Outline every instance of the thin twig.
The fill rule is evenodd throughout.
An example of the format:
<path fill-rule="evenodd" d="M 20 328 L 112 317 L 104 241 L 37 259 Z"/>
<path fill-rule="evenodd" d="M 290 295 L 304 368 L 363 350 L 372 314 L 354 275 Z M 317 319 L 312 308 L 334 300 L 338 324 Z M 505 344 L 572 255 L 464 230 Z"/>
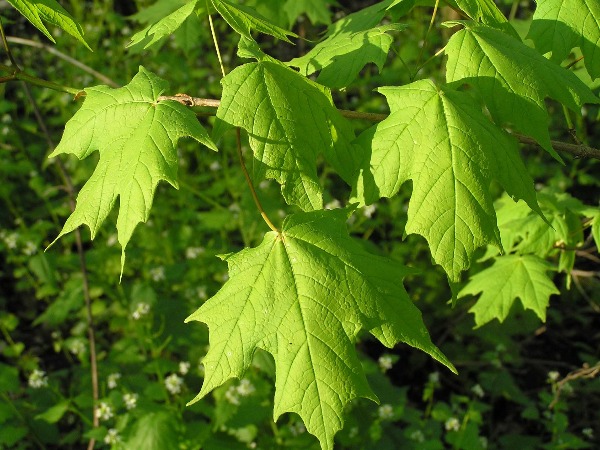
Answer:
<path fill-rule="evenodd" d="M 548 408 L 552 410 L 560 398 L 561 392 L 565 385 L 569 382 L 580 378 L 591 379 L 595 378 L 596 376 L 600 374 L 600 361 L 595 366 L 591 367 L 586 363 L 581 368 L 569 373 L 562 379 L 556 383 L 556 390 L 553 399 Z"/>
<path fill-rule="evenodd" d="M 573 144 L 552 140 L 551 145 L 556 150 L 571 154 L 577 158 L 585 158 L 600 159 L 600 150 L 583 144 Z M 174 96 L 160 96 L 157 101 L 169 100 L 173 100 L 188 106 L 199 106 L 217 109 L 220 105 L 220 100 L 216 99 L 198 98 L 190 96 L 186 94 L 178 94 Z M 388 114 L 362 112 L 339 109 L 341 115 L 349 119 L 358 119 L 373 122 L 381 122 L 387 118 Z M 541 147 L 535 140 L 526 136 L 516 133 L 511 133 L 520 143 L 534 146 Z"/>
<path fill-rule="evenodd" d="M 7 35 L 6 40 L 11 43 L 29 46 L 42 49 L 66 61 L 72 65 L 88 73 L 109 86 L 116 88 L 120 87 L 120 85 L 110 78 L 95 70 L 83 63 L 63 53 L 51 46 L 37 41 Z"/>
<path fill-rule="evenodd" d="M 90 351 L 90 365 L 92 384 L 93 408 L 93 418 L 92 422 L 94 427 L 99 427 L 99 418 L 97 412 L 97 404 L 99 396 L 98 381 L 97 361 L 95 341 L 95 332 L 93 322 L 93 317 L 91 307 L 91 298 L 89 288 L 89 283 L 88 272 L 85 260 L 85 252 L 82 241 L 81 233 L 78 227 L 75 231 L 76 245 L 80 263 L 80 269 L 82 273 L 83 293 L 86 306 L 86 311 L 88 326 L 88 335 Z M 28 78 L 22 78 L 21 75 L 26 75 L 20 71 L 19 67 L 13 57 L 1 23 L 0 21 L 0 31 L 5 49 L 16 71 L 13 75 L 15 79 L 21 79 L 24 90 L 29 102 L 30 102 L 36 119 L 50 149 L 54 150 L 55 146 L 36 101 L 31 92 L 29 85 L 25 82 Z M 60 158 L 57 157 L 59 172 L 67 188 L 71 211 L 75 210 L 75 190 L 71 180 Z M 93 450 L 95 443 L 95 438 L 91 438 L 88 445 L 88 450 Z M 44 80 L 40 80 L 44 83 L 34 83 L 42 85 L 49 83 Z"/>
<path fill-rule="evenodd" d="M 270 229 L 280 235 L 280 230 L 276 228 L 265 212 L 255 190 L 251 179 L 249 175 L 244 161 L 241 146 L 240 129 L 239 126 L 236 130 L 237 151 L 241 167 L 255 203 L 263 219 Z"/>

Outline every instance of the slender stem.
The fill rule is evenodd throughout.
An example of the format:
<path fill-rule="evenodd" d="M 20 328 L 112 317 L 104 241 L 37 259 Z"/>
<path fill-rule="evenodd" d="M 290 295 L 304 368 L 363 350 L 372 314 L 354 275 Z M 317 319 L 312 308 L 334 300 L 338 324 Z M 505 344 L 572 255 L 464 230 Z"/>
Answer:
<path fill-rule="evenodd" d="M 566 152 L 578 158 L 585 158 L 600 159 L 600 150 L 583 144 L 573 144 L 552 140 L 551 143 L 555 150 Z M 158 98 L 159 101 L 164 100 L 172 100 L 177 101 L 187 106 L 202 106 L 217 109 L 220 104 L 220 100 L 216 99 L 196 98 L 183 93 L 176 96 L 162 96 Z M 355 119 L 364 120 L 372 122 L 381 122 L 387 118 L 388 114 L 362 112 L 347 110 L 338 110 L 341 115 L 349 119 Z M 517 133 L 512 133 L 513 136 L 517 138 L 520 143 L 540 147 L 536 140 Z"/>
<path fill-rule="evenodd" d="M 3 45 L 10 61 L 12 65 L 13 65 L 17 72 L 21 70 L 17 64 L 12 54 L 10 47 L 9 47 L 3 26 L 1 18 L 0 19 L 0 33 Z"/>
<path fill-rule="evenodd" d="M 22 71 L 18 71 L 10 67 L 0 63 L 0 70 L 12 72 L 10 75 L 0 78 L 0 82 L 4 82 L 16 80 L 24 81 L 34 85 L 51 89 L 56 91 L 69 93 L 75 96 L 80 96 L 85 93 L 83 90 L 57 84 L 26 73 Z"/>
<path fill-rule="evenodd" d="M 430 22 L 424 38 L 423 40 L 423 44 L 417 59 L 417 67 L 418 67 L 422 58 L 424 52 L 427 45 L 427 40 L 430 32 L 433 26 L 438 9 L 439 5 L 439 0 L 436 0 Z M 415 76 L 417 72 L 418 71 L 415 71 Z"/>
<path fill-rule="evenodd" d="M 520 0 L 513 0 L 513 5 L 512 3 L 511 9 L 509 13 L 508 20 L 510 21 L 514 20 L 517 14 L 519 6 Z"/>
<path fill-rule="evenodd" d="M 580 61 L 584 59 L 584 56 L 582 56 L 578 58 L 570 63 L 564 68 L 569 69 L 571 68 Z"/>
<path fill-rule="evenodd" d="M 116 88 L 120 87 L 120 85 L 110 78 L 95 70 L 83 63 L 61 52 L 52 46 L 32 40 L 21 38 L 19 37 L 7 36 L 6 40 L 11 43 L 29 46 L 42 49 L 66 61 L 72 65 L 88 73 L 109 86 Z"/>
<path fill-rule="evenodd" d="M 419 71 L 425 67 L 428 64 L 446 50 L 446 45 L 439 50 L 432 56 L 429 58 L 422 64 L 418 67 L 415 73 L 415 76 L 418 75 Z"/>
<path fill-rule="evenodd" d="M 97 408 L 99 395 L 97 361 L 94 324 L 91 306 L 91 301 L 88 272 L 85 259 L 85 251 L 83 247 L 81 232 L 78 227 L 74 232 L 75 234 L 76 244 L 82 276 L 83 292 L 86 308 L 90 357 L 90 366 L 92 386 L 93 405 L 92 420 L 94 429 L 99 426 L 99 418 Z M 29 101 L 32 105 L 34 114 L 39 125 L 46 139 L 49 148 L 53 150 L 55 147 L 47 127 L 35 100 L 27 84 L 23 83 L 24 90 Z M 75 211 L 75 189 L 61 159 L 57 157 L 59 171 L 67 189 L 71 211 Z M 88 445 L 88 450 L 92 450 L 95 445 L 95 438 L 91 438 Z"/>
<path fill-rule="evenodd" d="M 206 0 L 207 13 L 209 21 L 209 24 L 212 36 L 221 70 L 223 77 L 225 77 L 225 71 L 217 39 L 212 18 L 209 7 L 208 0 Z"/>
<path fill-rule="evenodd" d="M 236 135 L 237 149 L 240 162 L 243 172 L 255 203 L 263 219 L 269 227 L 272 230 L 278 234 L 280 234 L 280 230 L 275 227 L 265 212 L 263 208 L 255 190 L 251 179 L 248 173 L 243 157 L 241 146 L 240 128 L 238 127 L 236 130 Z"/>

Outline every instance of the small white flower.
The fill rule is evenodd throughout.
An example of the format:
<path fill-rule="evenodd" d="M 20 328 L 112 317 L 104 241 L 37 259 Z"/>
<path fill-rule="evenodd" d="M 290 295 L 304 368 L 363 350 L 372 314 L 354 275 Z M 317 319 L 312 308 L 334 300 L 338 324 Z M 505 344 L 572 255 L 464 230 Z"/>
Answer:
<path fill-rule="evenodd" d="M 134 320 L 138 320 L 142 317 L 148 314 L 150 310 L 150 306 L 148 303 L 140 302 L 136 305 L 136 308 L 132 314 L 132 316 Z"/>
<path fill-rule="evenodd" d="M 208 296 L 207 291 L 207 287 L 204 285 L 202 285 L 197 288 L 196 292 L 199 299 L 203 300 L 207 299 Z"/>
<path fill-rule="evenodd" d="M 236 389 L 237 393 L 242 396 L 248 396 L 255 392 L 255 388 L 252 384 L 248 379 L 242 379 Z"/>
<path fill-rule="evenodd" d="M 582 435 L 589 439 L 593 439 L 594 437 L 594 431 L 591 427 L 587 427 L 587 428 L 582 429 L 581 434 L 582 432 Z"/>
<path fill-rule="evenodd" d="M 234 386 L 230 386 L 226 392 L 225 393 L 225 399 L 230 403 L 234 405 L 239 405 L 240 401 L 238 395 L 237 390 Z"/>
<path fill-rule="evenodd" d="M 112 428 L 107 431 L 106 437 L 105 435 L 104 439 L 104 443 L 105 443 L 109 445 L 113 445 L 118 444 L 121 440 L 117 430 L 113 428 Z"/>
<path fill-rule="evenodd" d="M 447 432 L 448 431 L 458 431 L 460 428 L 460 424 L 459 420 L 455 417 L 450 417 L 452 418 L 447 419 L 444 425 Z"/>
<path fill-rule="evenodd" d="M 187 247 L 185 254 L 187 259 L 195 259 L 200 255 L 204 253 L 205 251 L 204 247 L 189 247 L 188 249 Z"/>
<path fill-rule="evenodd" d="M 129 410 L 134 409 L 137 405 L 138 395 L 133 393 L 127 393 L 123 395 L 123 399 L 126 409 Z"/>
<path fill-rule="evenodd" d="M 111 406 L 105 402 L 100 402 L 97 408 L 97 415 L 100 420 L 105 421 L 106 421 L 113 417 L 113 411 Z"/>
<path fill-rule="evenodd" d="M 324 205 L 324 209 L 330 210 L 340 208 L 342 206 L 340 201 L 336 199 L 334 199 L 331 201 Z"/>
<path fill-rule="evenodd" d="M 30 375 L 28 379 L 28 383 L 30 387 L 37 389 L 37 388 L 46 387 L 48 384 L 48 379 L 45 372 L 36 368 Z"/>
<path fill-rule="evenodd" d="M 550 371 L 549 373 L 548 371 L 547 377 L 549 382 L 555 382 L 559 379 L 560 375 L 561 374 L 557 371 Z"/>
<path fill-rule="evenodd" d="M 18 234 L 16 233 L 12 233 L 4 237 L 5 244 L 6 244 L 9 249 L 15 249 L 17 246 Z"/>
<path fill-rule="evenodd" d="M 5 113 L 0 120 L 1 120 L 2 123 L 7 124 L 12 122 L 12 118 L 9 114 Z"/>
<path fill-rule="evenodd" d="M 440 380 L 440 376 L 439 372 L 435 371 L 437 372 L 430 373 L 428 377 L 428 381 L 431 383 L 436 384 L 438 384 Z"/>
<path fill-rule="evenodd" d="M 73 355 L 78 356 L 83 354 L 86 350 L 86 345 L 83 340 L 79 339 L 75 339 L 70 341 L 68 345 L 68 349 Z"/>
<path fill-rule="evenodd" d="M 372 218 L 373 214 L 375 213 L 377 209 L 377 205 L 376 204 L 372 204 L 372 205 L 365 206 L 363 209 L 363 215 L 368 218 Z"/>
<path fill-rule="evenodd" d="M 165 384 L 166 388 L 170 393 L 174 395 L 180 393 L 183 383 L 183 379 L 176 374 L 174 373 L 170 375 L 165 379 Z"/>
<path fill-rule="evenodd" d="M 422 431 L 420 430 L 415 430 L 410 434 L 409 438 L 414 441 L 421 443 L 425 441 L 425 437 Z"/>
<path fill-rule="evenodd" d="M 485 394 L 483 389 L 478 383 L 471 388 L 471 391 L 479 398 L 483 398 Z"/>
<path fill-rule="evenodd" d="M 265 190 L 269 187 L 270 183 L 270 181 L 268 180 L 263 180 L 258 184 L 259 189 L 264 190 Z"/>
<path fill-rule="evenodd" d="M 483 449 L 487 449 L 488 447 L 488 441 L 487 437 L 483 436 L 482 435 L 479 439 L 481 446 Z"/>
<path fill-rule="evenodd" d="M 179 364 L 179 373 L 182 375 L 186 375 L 189 371 L 191 365 L 189 362 L 185 361 L 181 361 Z"/>
<path fill-rule="evenodd" d="M 393 418 L 394 417 L 394 413 L 392 405 L 388 404 L 384 404 L 379 407 L 377 413 L 378 417 L 383 420 L 389 420 Z"/>
<path fill-rule="evenodd" d="M 118 383 L 118 381 L 121 377 L 121 373 L 110 373 L 107 379 L 107 385 L 109 389 L 113 389 L 117 387 Z"/>
<path fill-rule="evenodd" d="M 257 447 L 257 443 L 253 441 L 253 442 L 248 443 L 247 446 L 248 448 L 252 449 L 256 449 Z"/>
<path fill-rule="evenodd" d="M 289 428 L 291 433 L 293 436 L 297 436 L 306 432 L 306 429 L 304 425 L 301 421 L 297 421 L 292 424 L 291 424 Z"/>
<path fill-rule="evenodd" d="M 386 354 L 379 357 L 378 362 L 380 369 L 384 372 L 391 369 L 393 365 L 393 360 L 391 356 Z"/>
<path fill-rule="evenodd" d="M 161 266 L 150 269 L 150 277 L 151 277 L 153 281 L 157 282 L 161 281 L 165 279 L 165 270 L 163 266 Z"/>
<path fill-rule="evenodd" d="M 25 255 L 30 256 L 34 255 L 37 251 L 37 245 L 34 243 L 30 241 L 28 241 L 22 250 Z"/>
<path fill-rule="evenodd" d="M 214 161 L 209 165 L 209 169 L 212 171 L 217 171 L 221 169 L 221 165 L 219 161 Z"/>
<path fill-rule="evenodd" d="M 113 246 L 118 242 L 118 238 L 116 234 L 112 234 L 108 237 L 106 246 L 111 247 Z"/>

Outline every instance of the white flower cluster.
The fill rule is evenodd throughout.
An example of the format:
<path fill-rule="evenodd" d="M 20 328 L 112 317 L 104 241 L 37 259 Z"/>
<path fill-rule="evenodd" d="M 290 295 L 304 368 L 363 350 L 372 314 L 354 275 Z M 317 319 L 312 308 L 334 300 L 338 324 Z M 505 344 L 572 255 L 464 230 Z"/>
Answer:
<path fill-rule="evenodd" d="M 109 445 L 115 445 L 121 442 L 121 438 L 119 435 L 117 430 L 113 428 L 112 428 L 107 431 L 106 437 L 105 435 L 104 439 L 104 443 L 105 443 Z"/>
<path fill-rule="evenodd" d="M 136 308 L 132 314 L 132 316 L 134 320 L 138 320 L 142 317 L 146 315 L 150 312 L 150 306 L 148 303 L 140 302 L 136 305 Z"/>
<path fill-rule="evenodd" d="M 394 411 L 392 405 L 388 404 L 384 404 L 379 407 L 377 413 L 378 417 L 383 420 L 389 420 L 393 418 L 394 416 Z"/>
<path fill-rule="evenodd" d="M 165 387 L 171 394 L 175 395 L 180 393 L 183 385 L 184 380 L 175 373 L 168 376 L 165 380 Z"/>
<path fill-rule="evenodd" d="M 2 239 L 7 247 L 10 249 L 15 249 L 17 246 L 18 238 L 18 234 L 16 233 L 12 233 L 8 234 L 5 230 L 1 230 L 3 231 L 0 231 L 0 239 Z"/>
<path fill-rule="evenodd" d="M 127 393 L 123 395 L 123 401 L 127 410 L 131 410 L 135 408 L 137 406 L 138 394 L 131 393 Z"/>
<path fill-rule="evenodd" d="M 204 247 L 190 247 L 186 249 L 185 254 L 187 259 L 195 259 L 199 256 L 205 252 L 205 251 Z"/>
<path fill-rule="evenodd" d="M 459 420 L 455 417 L 450 417 L 450 418 L 446 420 L 445 424 L 444 424 L 446 431 L 458 431 L 460 428 L 460 424 Z"/>
<path fill-rule="evenodd" d="M 378 363 L 380 368 L 384 373 L 392 368 L 393 364 L 393 360 L 391 356 L 387 354 L 383 354 L 385 355 L 380 356 L 378 360 Z"/>
<path fill-rule="evenodd" d="M 110 373 L 107 379 L 107 385 L 109 389 L 114 389 L 116 388 L 118 384 L 118 380 L 122 377 L 120 373 Z"/>
<path fill-rule="evenodd" d="M 28 379 L 28 385 L 35 389 L 48 386 L 48 379 L 45 372 L 36 368 L 30 375 Z"/>
<path fill-rule="evenodd" d="M 185 375 L 188 373 L 191 366 L 191 365 L 189 362 L 185 361 L 181 361 L 179 364 L 179 372 L 181 375 Z"/>
<path fill-rule="evenodd" d="M 97 408 L 97 412 L 96 412 L 99 419 L 103 421 L 106 421 L 113 417 L 114 413 L 112 408 L 108 403 L 104 402 L 100 402 Z"/>
<path fill-rule="evenodd" d="M 558 381 L 560 374 L 558 371 L 551 371 L 547 373 L 548 382 L 552 383 Z"/>
<path fill-rule="evenodd" d="M 225 397 L 231 404 L 238 405 L 240 404 L 240 397 L 245 397 L 250 395 L 255 392 L 255 388 L 253 384 L 247 379 L 242 379 L 238 386 L 230 386 L 226 392 Z"/>
<path fill-rule="evenodd" d="M 150 268 L 149 274 L 153 281 L 157 282 L 161 281 L 165 279 L 165 269 L 163 266 L 159 266 L 151 269 Z"/>

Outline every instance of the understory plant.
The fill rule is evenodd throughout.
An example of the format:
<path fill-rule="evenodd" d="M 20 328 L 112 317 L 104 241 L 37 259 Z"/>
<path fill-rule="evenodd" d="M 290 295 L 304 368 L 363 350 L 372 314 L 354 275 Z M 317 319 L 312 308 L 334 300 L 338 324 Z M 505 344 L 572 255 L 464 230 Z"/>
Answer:
<path fill-rule="evenodd" d="M 2 294 L 0 385 L 0 448 L 107 446 L 132 449 L 245 448 L 589 448 L 598 434 L 598 371 L 598 246 L 600 242 L 599 171 L 600 3 L 583 0 L 541 0 L 537 3 L 483 0 L 399 0 L 340 2 L 325 0 L 174 0 L 110 2 L 7 1 L 14 9 L 2 9 L 2 163 L 2 280 L 7 288 Z M 555 328 L 570 333 L 575 352 L 553 345 Z M 33 26 L 56 46 L 27 38 Z M 568 304 L 583 303 L 578 314 Z"/>

